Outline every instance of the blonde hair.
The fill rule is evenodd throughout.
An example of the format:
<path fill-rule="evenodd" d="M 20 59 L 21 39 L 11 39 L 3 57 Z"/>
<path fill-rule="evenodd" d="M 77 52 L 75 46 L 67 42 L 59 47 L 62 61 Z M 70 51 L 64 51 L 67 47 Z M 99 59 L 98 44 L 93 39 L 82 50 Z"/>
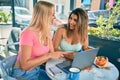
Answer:
<path fill-rule="evenodd" d="M 54 4 L 44 1 L 40 1 L 38 2 L 37 2 L 34 8 L 32 19 L 30 24 L 29 27 L 33 27 L 38 28 L 40 29 L 39 36 L 40 34 L 39 38 L 41 38 L 38 40 L 43 41 L 45 40 L 45 38 L 49 35 L 50 29 L 49 31 L 50 23 L 50 18 L 52 14 L 52 9 L 54 6 Z"/>

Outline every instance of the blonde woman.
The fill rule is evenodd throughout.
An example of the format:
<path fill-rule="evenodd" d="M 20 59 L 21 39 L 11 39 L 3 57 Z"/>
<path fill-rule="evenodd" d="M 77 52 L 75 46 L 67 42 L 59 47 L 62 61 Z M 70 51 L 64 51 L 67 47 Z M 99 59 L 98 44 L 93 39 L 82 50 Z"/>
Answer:
<path fill-rule="evenodd" d="M 35 5 L 31 22 L 29 26 L 21 33 L 20 40 L 20 46 L 17 59 L 15 64 L 13 70 L 12 76 L 16 78 L 23 78 L 31 80 L 50 80 L 50 78 L 49 78 L 44 70 L 40 69 L 39 65 L 40 65 L 46 62 L 51 59 L 58 59 L 64 56 L 63 55 L 63 54 L 59 52 L 54 52 L 54 49 L 52 43 L 52 39 L 50 33 L 50 26 L 53 22 L 53 20 L 55 17 L 55 9 L 53 4 L 48 2 L 42 1 L 40 1 Z"/>
<path fill-rule="evenodd" d="M 77 54 L 75 53 L 82 50 L 86 50 L 91 49 L 88 46 L 88 17 L 86 11 L 84 11 L 84 10 L 80 8 L 77 8 L 71 12 L 68 18 L 68 24 L 66 25 L 60 26 L 60 28 L 58 28 L 54 36 L 53 42 L 55 51 L 59 51 L 67 53 L 65 54 L 63 55 L 68 59 L 73 59 L 75 54 Z"/>

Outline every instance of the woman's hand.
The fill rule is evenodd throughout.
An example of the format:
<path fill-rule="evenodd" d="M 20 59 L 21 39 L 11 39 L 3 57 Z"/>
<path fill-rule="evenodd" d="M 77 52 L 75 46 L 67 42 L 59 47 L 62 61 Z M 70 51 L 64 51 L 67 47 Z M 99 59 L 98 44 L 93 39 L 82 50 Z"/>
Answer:
<path fill-rule="evenodd" d="M 67 60 L 72 60 L 75 56 L 76 52 L 66 52 L 68 53 L 64 54 L 64 56 L 66 59 Z"/>
<path fill-rule="evenodd" d="M 61 52 L 57 51 L 59 52 L 54 52 L 50 53 L 51 59 L 59 59 L 64 57 L 64 52 Z"/>

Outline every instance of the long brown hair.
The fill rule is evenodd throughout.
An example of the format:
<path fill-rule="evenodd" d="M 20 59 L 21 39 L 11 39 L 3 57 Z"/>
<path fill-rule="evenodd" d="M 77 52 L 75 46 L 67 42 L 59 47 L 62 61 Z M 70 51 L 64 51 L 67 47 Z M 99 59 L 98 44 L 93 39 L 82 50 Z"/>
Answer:
<path fill-rule="evenodd" d="M 88 16 L 86 11 L 85 11 L 81 8 L 77 8 L 71 12 L 68 18 L 69 20 L 72 14 L 73 14 L 77 16 L 77 26 L 76 26 L 78 33 L 80 36 L 81 45 L 82 43 L 83 45 L 88 35 Z M 69 25 L 68 23 L 66 30 L 67 28 L 67 37 L 70 37 L 72 35 L 72 31 L 69 26 Z"/>

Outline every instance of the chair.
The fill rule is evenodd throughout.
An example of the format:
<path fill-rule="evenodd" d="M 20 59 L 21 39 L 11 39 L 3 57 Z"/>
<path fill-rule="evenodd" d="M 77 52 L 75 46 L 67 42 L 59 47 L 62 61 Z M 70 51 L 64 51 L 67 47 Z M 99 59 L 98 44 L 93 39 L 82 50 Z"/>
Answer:
<path fill-rule="evenodd" d="M 12 69 L 17 57 L 17 55 L 12 55 L 14 56 L 10 56 L 4 59 L 0 62 L 1 76 L 3 79 L 4 80 L 16 80 L 16 79 L 10 76 L 12 71 Z"/>
<path fill-rule="evenodd" d="M 21 29 L 16 27 L 15 27 L 13 28 L 12 29 L 12 30 L 10 34 L 9 38 L 7 42 L 7 50 L 9 53 L 9 51 L 17 54 L 19 47 L 19 38 L 21 31 Z"/>
<path fill-rule="evenodd" d="M 0 44 L 0 51 L 1 55 L 5 58 L 11 55 L 9 52 L 13 52 L 11 53 L 14 54 L 12 53 L 17 54 L 19 47 L 19 36 L 21 32 L 21 29 L 16 27 L 15 27 L 8 29 L 7 31 L 9 30 L 9 34 L 8 32 L 4 31 L 8 34 L 4 35 L 3 36 L 3 32 L 2 31 L 2 36 L 4 37 L 0 38 L 1 43 Z M 5 43 L 2 41 L 6 41 L 6 43 Z M 4 30 L 3 28 L 2 30 Z M 5 36 L 7 35 L 7 37 Z M 6 29 L 5 28 L 5 30 L 6 30 Z M 11 30 L 10 31 L 10 29 L 11 29 Z"/>
<path fill-rule="evenodd" d="M 12 55 L 14 56 L 10 56 L 0 61 L 0 77 L 4 80 L 29 80 L 25 78 L 15 78 L 11 77 L 12 73 L 12 70 L 14 65 L 17 58 L 17 55 Z M 40 65 L 40 67 L 41 67 L 41 66 Z"/>
<path fill-rule="evenodd" d="M 1 56 L 6 57 L 5 52 L 6 44 L 9 37 L 9 35 L 12 29 L 12 24 L 8 24 L 10 23 L 6 24 L 0 24 L 0 55 L 3 55 Z"/>

